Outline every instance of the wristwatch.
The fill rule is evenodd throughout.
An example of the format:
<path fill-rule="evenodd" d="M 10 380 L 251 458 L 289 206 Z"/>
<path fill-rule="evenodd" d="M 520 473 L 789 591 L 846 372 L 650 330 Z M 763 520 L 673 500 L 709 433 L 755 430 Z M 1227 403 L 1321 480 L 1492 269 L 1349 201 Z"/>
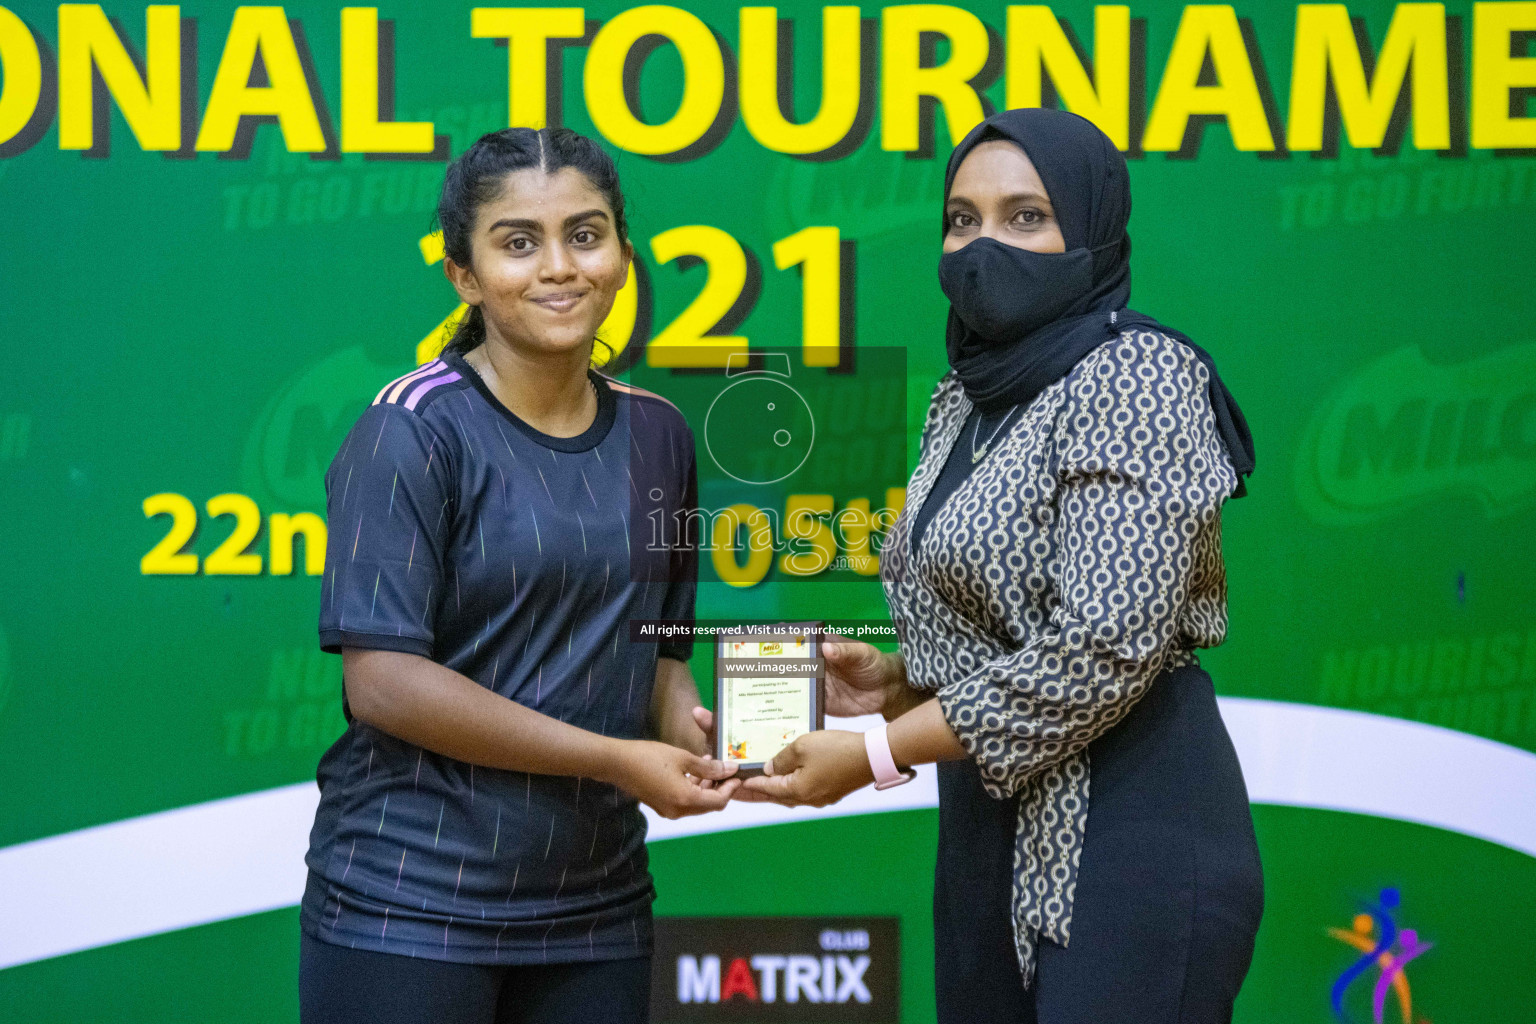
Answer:
<path fill-rule="evenodd" d="M 898 769 L 894 761 L 887 734 L 888 725 L 884 723 L 863 733 L 867 755 L 875 778 L 874 789 L 885 790 L 904 784 L 915 778 L 916 773 L 914 769 L 903 771 Z"/>

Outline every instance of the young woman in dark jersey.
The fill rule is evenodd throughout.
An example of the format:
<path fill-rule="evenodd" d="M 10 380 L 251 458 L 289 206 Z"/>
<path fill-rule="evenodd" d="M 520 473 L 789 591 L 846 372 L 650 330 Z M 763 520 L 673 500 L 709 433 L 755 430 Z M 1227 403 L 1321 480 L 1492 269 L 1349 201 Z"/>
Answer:
<path fill-rule="evenodd" d="M 648 1018 L 651 886 L 639 800 L 668 818 L 720 809 L 738 785 L 729 767 L 706 756 L 709 721 L 686 663 L 692 642 L 631 643 L 629 620 L 693 617 L 697 553 L 647 546 L 634 525 L 696 504 L 693 438 L 672 404 L 592 370 L 593 344 L 633 259 L 616 169 L 596 144 L 567 130 L 514 128 L 486 135 L 449 167 L 439 208 L 448 277 L 470 309 L 442 357 L 385 386 L 352 430 L 327 473 L 330 542 L 319 617 L 322 647 L 343 654 L 347 730 L 319 763 L 320 800 L 308 855 L 309 881 L 302 907 L 301 1010 L 305 1023 L 640 1021 Z"/>

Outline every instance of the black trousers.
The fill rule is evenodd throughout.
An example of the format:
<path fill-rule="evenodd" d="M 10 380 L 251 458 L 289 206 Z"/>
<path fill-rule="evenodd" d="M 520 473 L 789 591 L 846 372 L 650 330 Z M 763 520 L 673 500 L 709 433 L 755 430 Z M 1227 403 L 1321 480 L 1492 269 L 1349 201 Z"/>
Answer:
<path fill-rule="evenodd" d="M 1246 791 L 1235 753 L 1218 711 L 1209 675 L 1192 665 L 1160 676 L 1126 718 L 1091 745 L 1089 807 L 1067 947 L 1040 939 L 1035 983 L 1026 991 L 1018 969 L 1011 927 L 1011 896 L 1018 799 L 994 800 L 983 790 L 976 765 L 968 760 L 939 766 L 940 830 L 935 892 L 936 988 L 939 1024 L 1225 1024 L 1249 967 L 1263 904 L 1262 875 Z"/>
<path fill-rule="evenodd" d="M 430 960 L 332 945 L 302 934 L 299 978 L 301 1024 L 605 1024 L 643 1024 L 649 1020 L 651 961 L 649 957 L 581 963 L 518 966 L 476 965 Z"/>

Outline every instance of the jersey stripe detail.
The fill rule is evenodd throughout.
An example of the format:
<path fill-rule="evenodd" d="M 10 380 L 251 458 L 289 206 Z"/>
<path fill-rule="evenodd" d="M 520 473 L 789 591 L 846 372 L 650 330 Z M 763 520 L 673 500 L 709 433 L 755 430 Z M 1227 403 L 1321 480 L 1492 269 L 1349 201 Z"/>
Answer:
<path fill-rule="evenodd" d="M 654 399 L 677 410 L 677 406 L 666 398 L 654 392 L 632 385 L 623 382 L 603 374 L 599 374 L 614 390 L 620 392 L 636 396 Z"/>
<path fill-rule="evenodd" d="M 423 371 L 398 383 L 391 391 L 386 400 L 391 403 L 397 403 L 408 388 L 431 376 L 445 372 L 448 368 L 447 364 L 440 360 L 435 360 L 423 367 Z"/>
<path fill-rule="evenodd" d="M 434 360 L 405 375 L 391 381 L 384 386 L 371 404 L 376 405 L 385 400 L 388 393 L 388 401 L 393 402 L 398 398 L 400 392 L 413 381 L 442 370 L 446 368 L 440 360 Z"/>
<path fill-rule="evenodd" d="M 417 383 L 404 403 L 406 409 L 414 411 L 423 398 L 432 390 L 442 385 L 452 383 L 462 379 L 461 374 L 455 371 L 443 375 L 429 378 Z"/>

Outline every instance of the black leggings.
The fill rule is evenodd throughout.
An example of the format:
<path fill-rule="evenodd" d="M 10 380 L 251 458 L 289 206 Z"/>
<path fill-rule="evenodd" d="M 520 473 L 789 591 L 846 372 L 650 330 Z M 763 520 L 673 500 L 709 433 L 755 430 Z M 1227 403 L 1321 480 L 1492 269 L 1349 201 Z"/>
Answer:
<path fill-rule="evenodd" d="M 935 896 L 936 980 L 939 1024 L 1120 1024 L 1227 1024 L 1248 968 L 1263 905 L 1262 875 L 1247 796 L 1237 758 L 1218 711 L 1210 677 L 1196 666 L 1165 673 L 1120 723 L 1090 745 L 1089 810 L 1076 887 L 1069 946 L 1040 940 L 1035 985 L 1024 990 L 1014 954 L 1010 907 L 1018 799 L 993 800 L 985 793 L 974 762 L 954 762 L 940 765 L 940 844 Z"/>
<path fill-rule="evenodd" d="M 580 963 L 516 966 L 462 964 L 352 949 L 323 942 L 305 934 L 301 936 L 299 992 L 301 1024 L 591 1024 L 643 1024 L 649 1020 L 651 961 L 649 957 Z"/>

